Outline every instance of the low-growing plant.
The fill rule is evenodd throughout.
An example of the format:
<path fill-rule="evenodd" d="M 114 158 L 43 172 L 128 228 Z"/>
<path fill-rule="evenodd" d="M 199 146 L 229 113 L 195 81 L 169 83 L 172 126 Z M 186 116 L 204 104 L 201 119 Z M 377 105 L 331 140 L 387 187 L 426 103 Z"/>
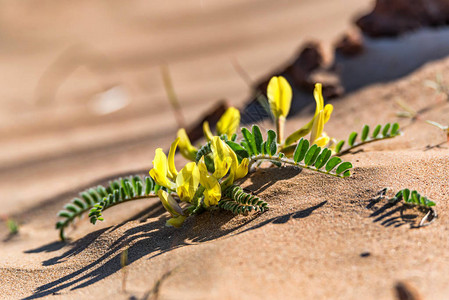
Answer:
<path fill-rule="evenodd" d="M 446 135 L 448 144 L 449 142 L 449 126 L 445 126 L 443 125 L 433 121 L 428 120 L 425 122 L 436 127 L 443 131 Z"/>
<path fill-rule="evenodd" d="M 441 73 L 437 73 L 435 79 L 436 80 L 428 80 L 424 81 L 424 85 L 428 87 L 433 89 L 437 94 L 443 94 L 446 96 L 446 100 L 449 100 L 449 86 L 444 82 L 443 77 Z"/>
<path fill-rule="evenodd" d="M 419 223 L 417 227 L 421 227 L 429 225 L 435 221 L 438 216 L 435 208 L 436 204 L 435 202 L 420 194 L 415 190 L 411 191 L 408 189 L 403 189 L 396 193 L 396 194 L 393 198 L 389 199 L 389 203 L 395 204 L 403 200 L 404 206 L 409 207 L 416 208 L 425 212 L 426 213 Z"/>
<path fill-rule="evenodd" d="M 203 130 L 207 141 L 201 148 L 192 145 L 184 129 L 180 129 L 175 140 L 171 145 L 167 157 L 162 148 L 156 149 L 152 168 L 149 172 L 150 177 L 132 176 L 111 181 L 108 186 L 98 186 L 83 192 L 64 207 L 57 215 L 62 218 L 56 225 L 60 232 L 61 239 L 65 239 L 64 230 L 79 217 L 89 211 L 90 222 L 94 224 L 99 220 L 103 222 L 103 214 L 105 210 L 118 204 L 144 198 L 158 197 L 164 207 L 171 216 L 165 224 L 169 226 L 180 227 L 187 217 L 209 210 L 216 209 L 228 210 L 236 214 L 246 214 L 252 211 L 263 212 L 269 208 L 268 203 L 256 196 L 243 190 L 238 182 L 264 161 L 280 166 L 284 164 L 296 166 L 326 175 L 342 178 L 351 176 L 352 163 L 343 160 L 337 155 L 343 155 L 355 148 L 372 142 L 394 137 L 400 134 L 398 124 L 378 125 L 370 136 L 368 126 L 364 127 L 360 136 L 360 142 L 356 141 L 358 133 L 352 133 L 348 140 L 348 147 L 343 148 L 344 141 L 338 143 L 324 132 L 324 126 L 330 119 L 333 109 L 331 104 L 324 105 L 321 83 L 316 84 L 314 92 L 316 107 L 314 115 L 308 123 L 284 138 L 284 130 L 292 99 L 292 90 L 286 79 L 281 76 L 271 78 L 268 85 L 267 96 L 270 108 L 275 120 L 275 129 L 262 132 L 259 126 L 253 125 L 251 129 L 241 128 L 241 139 L 236 134 L 240 121 L 240 112 L 235 108 L 229 108 L 216 124 L 216 136 L 212 132 L 208 123 L 204 123 Z M 190 161 L 179 170 L 175 165 L 174 158 L 178 147 L 181 154 Z"/>
<path fill-rule="evenodd" d="M 19 233 L 19 226 L 18 222 L 13 219 L 9 218 L 6 220 L 6 224 L 8 228 L 9 234 L 10 236 L 15 235 Z"/>

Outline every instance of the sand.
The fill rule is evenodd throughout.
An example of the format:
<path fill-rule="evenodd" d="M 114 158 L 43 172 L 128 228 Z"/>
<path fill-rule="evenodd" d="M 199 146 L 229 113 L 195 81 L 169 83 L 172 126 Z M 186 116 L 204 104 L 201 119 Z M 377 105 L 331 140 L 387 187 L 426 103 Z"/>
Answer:
<path fill-rule="evenodd" d="M 168 110 L 158 118 L 144 121 L 144 115 L 134 118 L 140 108 L 134 105 L 103 123 L 86 117 L 86 125 L 69 131 L 67 145 L 57 140 L 40 151 L 37 139 L 47 136 L 50 142 L 57 133 L 63 136 L 64 131 L 53 125 L 58 120 L 56 116 L 41 127 L 33 128 L 32 123 L 3 124 L 5 132 L 4 139 L 17 148 L 16 156 L 8 160 L 5 149 L 1 173 L 4 212 L 20 221 L 20 234 L 8 239 L 6 228 L 0 227 L 0 236 L 5 240 L 0 248 L 0 296 L 6 299 L 62 298 L 67 299 L 140 299 L 150 292 L 154 298 L 166 299 L 395 299 L 394 286 L 402 280 L 418 291 L 424 299 L 448 299 L 447 273 L 449 269 L 448 238 L 448 147 L 445 135 L 437 129 L 420 121 L 396 118 L 396 99 L 401 99 L 417 110 L 430 106 L 435 107 L 421 114 L 421 120 L 429 119 L 443 123 L 448 123 L 449 104 L 445 97 L 424 86 L 424 81 L 434 79 L 437 73 L 448 74 L 449 59 L 444 59 L 424 66 L 406 77 L 387 83 L 362 88 L 334 102 L 335 111 L 325 129 L 332 137 L 345 138 L 354 130 L 359 131 L 365 123 L 373 127 L 379 123 L 399 121 L 405 132 L 401 137 L 368 145 L 360 152 L 343 156 L 354 164 L 353 176 L 345 180 L 291 167 L 259 169 L 243 181 L 244 186 L 269 203 L 270 210 L 260 215 L 238 216 L 218 211 L 208 212 L 188 220 L 181 229 L 163 227 L 168 216 L 156 199 L 142 200 L 122 207 L 118 206 L 105 213 L 105 221 L 93 227 L 85 218 L 68 232 L 71 243 L 60 243 L 54 229 L 55 213 L 79 191 L 88 186 L 107 182 L 109 176 L 149 167 L 156 146 L 169 145 L 177 125 L 164 123 L 157 125 L 169 114 Z M 412 230 L 407 219 L 402 219 L 396 207 L 388 207 L 385 200 L 375 201 L 378 192 L 388 186 L 392 192 L 406 187 L 417 190 L 437 202 L 438 218 L 431 226 Z M 311 107 L 288 121 L 287 133 L 303 125 L 310 117 Z M 85 135 L 90 133 L 111 138 L 110 143 L 94 147 Z M 121 269 L 120 254 L 128 247 L 129 263 L 125 271 Z M 204 87 L 211 97 L 234 85 L 229 83 L 216 92 L 213 85 Z M 62 124 L 71 128 L 79 116 L 75 111 Z M 6 129 L 18 128 L 20 135 L 8 138 Z M 45 108 L 36 119 L 52 114 L 51 109 Z M 35 153 L 18 145 L 36 145 Z M 132 128 L 145 128 L 149 125 L 160 126 L 138 132 Z M 132 138 L 135 142 L 124 143 L 121 134 Z M 204 85 L 197 85 L 193 94 L 200 93 Z M 270 53 L 257 56 L 260 61 L 266 60 Z M 21 183 L 25 187 L 14 189 L 11 185 Z M 206 98 L 200 98 L 197 104 L 206 103 Z M 69 109 L 71 105 L 63 105 L 57 109 Z M 413 211 L 406 211 L 411 215 L 423 216 Z M 126 290 L 121 289 L 125 275 Z M 163 92 L 159 91 L 160 103 L 163 99 Z M 186 112 L 196 111 L 193 105 Z"/>

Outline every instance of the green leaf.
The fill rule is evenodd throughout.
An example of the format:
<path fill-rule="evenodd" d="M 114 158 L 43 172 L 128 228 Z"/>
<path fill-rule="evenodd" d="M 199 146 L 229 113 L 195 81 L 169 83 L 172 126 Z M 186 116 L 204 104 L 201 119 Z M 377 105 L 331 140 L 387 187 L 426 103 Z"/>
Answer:
<path fill-rule="evenodd" d="M 322 149 L 315 144 L 310 147 L 305 156 L 304 163 L 308 166 L 313 164 L 314 163 L 314 159 L 316 159 L 317 155 L 315 155 L 316 151 L 322 151 L 320 150 Z"/>
<path fill-rule="evenodd" d="M 78 198 L 74 198 L 72 201 L 73 203 L 81 209 L 83 209 L 87 208 L 87 206 L 83 201 Z"/>
<path fill-rule="evenodd" d="M 120 200 L 122 201 L 126 199 L 127 197 L 125 190 L 123 187 L 120 187 Z"/>
<path fill-rule="evenodd" d="M 101 201 L 102 197 L 97 194 L 96 190 L 95 190 L 92 188 L 88 190 L 88 192 L 95 203 Z"/>
<path fill-rule="evenodd" d="M 385 124 L 383 129 L 382 131 L 382 135 L 384 136 L 388 136 L 388 133 L 391 125 L 389 124 L 391 123 L 386 123 L 388 124 Z"/>
<path fill-rule="evenodd" d="M 273 140 L 273 141 L 270 146 L 270 150 L 269 153 L 271 156 L 275 155 L 277 151 L 277 147 L 276 140 Z"/>
<path fill-rule="evenodd" d="M 344 162 L 342 163 L 337 167 L 336 172 L 338 174 L 340 174 L 353 167 L 351 163 L 349 162 Z"/>
<path fill-rule="evenodd" d="M 345 142 L 346 141 L 342 140 L 338 142 L 335 148 L 335 152 L 338 153 L 340 152 Z"/>
<path fill-rule="evenodd" d="M 315 163 L 316 170 L 317 169 L 319 169 L 323 167 L 329 159 L 332 153 L 332 151 L 326 148 L 320 153 L 320 154 L 317 159 Z"/>
<path fill-rule="evenodd" d="M 398 133 L 399 129 L 399 125 L 398 123 L 394 123 L 392 126 L 391 132 L 391 136 L 394 136 L 398 134 L 399 132 Z"/>
<path fill-rule="evenodd" d="M 327 163 L 325 167 L 326 171 L 326 172 L 330 173 L 329 172 L 342 161 L 341 158 L 337 157 L 332 157 Z"/>
<path fill-rule="evenodd" d="M 240 144 L 247 152 L 250 157 L 253 154 L 250 148 L 250 147 L 246 141 L 241 141 Z"/>
<path fill-rule="evenodd" d="M 74 216 L 73 213 L 67 212 L 69 211 L 62 210 L 58 212 L 57 216 L 62 217 L 69 219 L 73 217 Z"/>
<path fill-rule="evenodd" d="M 254 138 L 250 131 L 248 129 L 244 128 L 242 128 L 241 131 L 244 138 L 251 151 L 252 156 L 253 155 L 257 155 L 257 149 Z"/>
<path fill-rule="evenodd" d="M 113 190 L 116 190 L 120 189 L 120 185 L 118 181 L 114 180 L 116 181 L 114 181 L 111 183 L 110 184 Z"/>
<path fill-rule="evenodd" d="M 351 174 L 349 170 L 346 170 L 343 174 L 342 176 L 345 178 L 350 176 Z"/>
<path fill-rule="evenodd" d="M 113 194 L 112 193 L 113 197 L 113 201 L 115 202 L 119 202 L 121 200 L 120 197 L 120 192 L 119 190 L 115 190 Z"/>
<path fill-rule="evenodd" d="M 435 206 L 436 204 L 436 203 L 430 200 L 427 200 L 426 205 L 427 206 L 431 207 L 429 206 Z"/>
<path fill-rule="evenodd" d="M 152 178 L 147 176 L 146 178 L 145 176 L 145 194 L 148 195 L 150 194 L 153 189 L 154 185 L 154 183 L 152 179 Z"/>
<path fill-rule="evenodd" d="M 99 186 L 98 185 L 96 189 L 97 191 L 97 192 L 101 197 L 102 198 L 106 197 L 108 193 L 104 187 L 100 185 Z"/>
<path fill-rule="evenodd" d="M 348 142 L 348 143 L 351 148 L 354 144 L 358 134 L 356 133 L 358 132 L 352 132 L 349 137 Z"/>
<path fill-rule="evenodd" d="M 297 163 L 303 160 L 309 147 L 309 141 L 303 138 L 301 138 L 301 139 L 298 143 L 296 148 L 294 152 L 294 162 Z"/>
<path fill-rule="evenodd" d="M 121 186 L 121 187 L 124 191 L 125 195 L 125 197 L 128 196 L 128 197 L 130 196 L 130 192 L 129 192 L 126 179 L 121 178 L 123 179 L 120 180 Z"/>
<path fill-rule="evenodd" d="M 232 141 L 227 141 L 227 143 L 230 147 L 237 155 L 238 156 L 242 158 L 248 158 L 249 156 L 248 152 L 240 145 Z"/>
<path fill-rule="evenodd" d="M 382 127 L 380 124 L 376 126 L 373 132 L 372 137 L 372 138 L 376 138 L 378 135 Z"/>
<path fill-rule="evenodd" d="M 141 196 L 142 195 L 143 185 L 142 187 L 142 182 L 138 181 L 136 183 L 136 188 L 135 190 L 137 194 L 137 196 Z"/>
<path fill-rule="evenodd" d="M 267 142 L 265 141 L 262 145 L 262 150 L 261 148 L 262 152 L 263 155 L 268 154 L 267 151 Z"/>
<path fill-rule="evenodd" d="M 253 125 L 252 129 L 252 133 L 256 147 L 257 151 L 257 155 L 258 154 L 262 153 L 262 148 L 263 138 L 260 130 L 258 126 L 257 125 Z"/>
<path fill-rule="evenodd" d="M 269 130 L 267 133 L 267 153 L 271 156 L 275 155 L 277 151 L 276 137 L 276 133 L 272 130 Z"/>
<path fill-rule="evenodd" d="M 68 205 L 67 203 L 64 207 L 64 209 L 65 209 L 74 213 L 77 213 L 79 210 L 74 205 L 69 203 Z"/>
<path fill-rule="evenodd" d="M 403 200 L 406 202 L 410 202 L 410 190 L 408 189 L 404 189 L 402 195 L 403 193 Z"/>
<path fill-rule="evenodd" d="M 287 137 L 285 141 L 285 146 L 289 146 L 290 145 L 307 135 L 312 130 L 313 122 L 315 118 L 315 116 L 309 123 L 304 126 Z"/>
<path fill-rule="evenodd" d="M 420 203 L 418 196 L 417 190 L 416 192 L 415 190 L 411 192 L 411 202 L 419 205 Z"/>
<path fill-rule="evenodd" d="M 370 129 L 368 125 L 365 125 L 362 130 L 362 132 L 361 139 L 363 143 L 367 138 L 369 133 L 369 129 Z"/>
<path fill-rule="evenodd" d="M 87 192 L 83 192 L 80 194 L 81 196 L 89 206 L 91 206 L 96 203 L 95 202 Z"/>

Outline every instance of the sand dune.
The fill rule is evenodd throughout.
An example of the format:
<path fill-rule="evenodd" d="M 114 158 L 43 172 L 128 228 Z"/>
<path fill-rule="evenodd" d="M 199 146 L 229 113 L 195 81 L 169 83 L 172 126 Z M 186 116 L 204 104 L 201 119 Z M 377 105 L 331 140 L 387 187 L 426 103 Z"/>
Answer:
<path fill-rule="evenodd" d="M 292 54 L 306 33 L 329 42 L 347 23 L 348 17 L 367 4 L 352 0 L 354 12 L 350 12 L 337 1 L 263 2 L 217 2 L 198 11 L 198 2 L 186 2 L 174 8 L 166 3 L 151 9 L 142 2 L 132 2 L 142 10 L 124 9 L 120 14 L 114 1 L 108 14 L 102 12 L 105 3 L 85 1 L 73 11 L 62 4 L 43 6 L 41 15 L 14 24 L 13 15 L 32 5 L 23 3 L 9 4 L 1 35 L 8 37 L 8 30 L 18 30 L 22 39 L 1 50 L 0 57 L 12 56 L 5 70 L 14 70 L 5 85 L 1 124 L 0 175 L 3 211 L 21 222 L 20 235 L 8 239 L 6 228 L 0 227 L 0 236 L 5 239 L 0 248 L 0 296 L 6 299 L 29 299 L 57 297 L 70 299 L 141 298 L 159 282 L 159 299 L 394 299 L 393 287 L 399 281 L 405 281 L 419 291 L 424 299 L 445 299 L 449 293 L 446 275 L 448 269 L 448 200 L 447 182 L 449 149 L 443 132 L 422 122 L 396 118 L 398 98 L 417 110 L 429 107 L 420 117 L 447 124 L 449 105 L 445 97 L 424 86 L 424 81 L 449 71 L 449 58 L 434 62 L 401 79 L 360 89 L 333 103 L 335 110 L 326 128 L 329 135 L 344 139 L 352 131 L 359 131 L 363 125 L 400 121 L 404 133 L 401 137 L 368 145 L 360 152 L 344 156 L 355 166 L 353 176 L 344 180 L 295 168 L 261 169 L 250 175 L 242 184 L 270 204 L 270 210 L 260 215 L 238 216 L 216 211 L 188 219 L 181 229 L 163 227 L 167 216 L 157 200 L 144 200 L 107 210 L 104 221 L 94 227 L 85 219 L 68 232 L 72 243 L 60 243 L 54 225 L 56 212 L 83 188 L 108 181 L 108 177 L 150 167 L 155 147 L 169 145 L 176 129 L 159 77 L 159 60 L 169 59 L 174 81 L 188 120 L 192 121 L 218 97 L 228 97 L 235 104 L 243 104 L 248 90 L 226 62 L 234 54 L 255 78 L 266 73 Z M 85 38 L 90 44 L 99 39 L 98 50 L 105 54 L 109 48 L 117 73 L 102 70 L 96 76 L 82 68 L 73 73 L 56 94 L 55 105 L 36 108 L 30 104 L 38 78 L 56 55 L 44 41 L 52 41 L 60 54 L 86 27 L 77 28 L 79 13 L 84 13 L 86 20 L 96 20 L 98 26 Z M 415 222 L 422 215 L 408 210 L 409 219 L 401 217 L 398 207 L 386 205 L 385 200 L 376 201 L 377 193 L 387 186 L 394 192 L 408 186 L 436 201 L 439 218 L 431 226 L 411 230 L 409 222 Z M 94 93 L 117 81 L 132 92 L 132 104 L 115 114 L 102 117 L 88 115 L 86 105 Z M 30 65 L 13 51 L 27 43 L 38 58 Z M 123 275 L 120 264 L 120 253 L 129 246 L 126 292 L 121 291 Z M 287 131 L 300 127 L 310 118 L 307 108 L 289 121 Z M 191 56 L 183 56 L 172 37 L 185 35 Z M 298 24 L 273 44 L 270 38 L 274 31 L 287 30 L 289 24 Z M 20 84 L 18 66 L 30 67 L 30 75 Z M 42 24 L 41 40 L 27 33 L 36 24 Z M 274 19 L 269 30 L 257 23 L 259 16 Z M 117 39 L 102 38 L 101 31 L 117 33 Z M 228 32 L 226 16 L 236 18 Z M 209 38 L 214 40 L 213 47 L 201 47 Z M 90 86 L 92 78 L 100 78 L 98 86 Z M 157 59 L 143 55 L 149 48 Z M 54 25 L 67 21 L 64 30 Z M 253 33 L 255 37 L 249 44 L 244 41 Z M 164 46 L 164 37 L 171 38 Z M 19 95 L 22 100 L 10 100 Z"/>

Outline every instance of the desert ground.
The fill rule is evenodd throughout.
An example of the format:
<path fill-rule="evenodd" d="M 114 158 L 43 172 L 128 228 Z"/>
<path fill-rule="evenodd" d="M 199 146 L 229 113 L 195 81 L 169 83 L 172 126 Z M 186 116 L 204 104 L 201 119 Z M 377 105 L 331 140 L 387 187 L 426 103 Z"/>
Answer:
<path fill-rule="evenodd" d="M 424 83 L 440 75 L 449 82 L 449 35 L 447 29 L 423 29 L 395 39 L 367 40 L 365 53 L 355 58 L 339 58 L 342 80 L 347 88 L 346 96 L 331 100 L 335 110 L 325 129 L 330 136 L 343 139 L 363 126 L 399 122 L 403 133 L 400 137 L 368 145 L 343 157 L 354 164 L 353 177 L 341 179 L 291 167 L 257 169 L 243 181 L 243 186 L 270 204 L 266 213 L 235 216 L 228 212 L 213 211 L 191 218 L 179 229 L 164 227 L 168 215 L 157 199 L 143 200 L 105 212 L 105 221 L 93 226 L 86 217 L 68 231 L 69 243 L 60 242 L 54 224 L 57 220 L 56 213 L 80 191 L 119 176 L 136 173 L 147 174 L 157 146 L 167 149 L 176 136 L 177 124 L 162 83 L 161 66 L 168 66 L 187 126 L 194 123 L 221 98 L 243 110 L 253 91 L 235 71 L 232 62 L 236 60 L 256 82 L 290 61 L 305 40 L 320 40 L 331 56 L 334 40 L 351 25 L 355 16 L 369 10 L 372 1 L 184 1 L 180 3 L 133 1 L 125 6 L 117 1 L 80 1 L 75 4 L 47 0 L 38 3 L 0 1 L 0 58 L 3 72 L 0 76 L 0 183 L 2 214 L 19 222 L 19 235 L 9 236 L 7 226 L 0 226 L 0 299 L 62 298 L 67 299 L 143 299 L 147 296 L 166 299 L 396 299 L 395 286 L 402 281 L 424 299 L 449 299 L 448 181 L 449 151 L 445 134 L 423 120 L 448 124 L 449 104 L 445 94 L 437 93 Z M 393 191 L 410 187 L 437 202 L 438 219 L 429 226 L 413 230 L 410 224 L 423 216 L 418 211 L 407 211 L 409 218 L 402 217 L 397 206 L 390 206 L 377 194 L 386 187 Z M 311 118 L 314 100 L 310 93 L 310 105 L 288 119 L 287 133 L 297 129 Z M 417 120 L 398 118 L 398 99 L 420 113 Z M 117 109 L 109 112 L 101 103 L 110 94 Z M 125 271 L 121 268 L 120 255 L 127 248 L 130 262 Z M 260 124 L 269 129 L 269 121 Z"/>

